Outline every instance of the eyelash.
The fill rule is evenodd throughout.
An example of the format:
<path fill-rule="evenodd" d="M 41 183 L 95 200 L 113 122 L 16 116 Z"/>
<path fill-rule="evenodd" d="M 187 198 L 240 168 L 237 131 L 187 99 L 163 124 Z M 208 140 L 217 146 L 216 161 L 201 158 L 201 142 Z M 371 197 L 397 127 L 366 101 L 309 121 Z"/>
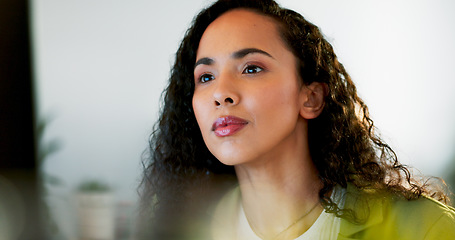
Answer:
<path fill-rule="evenodd" d="M 248 65 L 242 70 L 242 74 L 257 74 L 265 70 L 263 68 L 256 65 Z M 210 73 L 203 73 L 198 79 L 199 82 L 201 83 L 205 83 L 215 79 L 215 77 Z M 253 69 L 256 71 L 254 72 L 249 72 L 247 71 L 251 70 Z M 205 78 L 211 78 L 208 80 L 202 80 Z"/>

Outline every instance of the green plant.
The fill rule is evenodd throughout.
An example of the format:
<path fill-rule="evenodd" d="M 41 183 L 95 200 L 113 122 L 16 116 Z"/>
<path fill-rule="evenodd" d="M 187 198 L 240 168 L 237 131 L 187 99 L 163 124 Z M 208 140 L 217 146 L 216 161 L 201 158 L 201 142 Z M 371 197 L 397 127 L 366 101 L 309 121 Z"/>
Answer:
<path fill-rule="evenodd" d="M 89 180 L 81 183 L 78 187 L 78 191 L 83 192 L 109 192 L 111 189 L 111 187 L 107 184 L 101 181 L 95 180 Z"/>

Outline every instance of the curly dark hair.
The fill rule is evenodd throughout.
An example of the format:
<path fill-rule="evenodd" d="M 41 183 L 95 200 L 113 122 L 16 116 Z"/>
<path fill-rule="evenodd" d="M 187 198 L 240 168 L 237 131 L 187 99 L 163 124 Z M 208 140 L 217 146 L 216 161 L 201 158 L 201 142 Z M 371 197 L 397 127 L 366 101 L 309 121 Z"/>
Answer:
<path fill-rule="evenodd" d="M 336 184 L 346 188 L 349 183 L 360 189 L 372 189 L 389 192 L 409 199 L 416 199 L 425 194 L 444 202 L 448 201 L 447 195 L 442 192 L 429 188 L 427 183 L 414 178 L 409 169 L 398 161 L 395 152 L 377 134 L 366 105 L 358 95 L 354 84 L 343 66 L 338 60 L 330 43 L 326 41 L 319 28 L 306 20 L 299 13 L 281 7 L 272 0 L 220 0 L 199 13 L 186 33 L 176 54 L 175 64 L 172 68 L 168 86 L 163 93 L 163 104 L 159 121 L 155 126 L 150 142 L 150 154 L 146 161 L 142 185 L 143 203 L 152 209 L 155 217 L 172 216 L 171 212 L 181 213 L 192 202 L 194 206 L 201 202 L 201 196 L 206 199 L 213 199 L 210 194 L 215 182 L 219 188 L 220 178 L 236 181 L 234 169 L 219 162 L 208 150 L 202 138 L 192 107 L 192 100 L 194 89 L 193 71 L 199 42 L 207 26 L 225 12 L 239 8 L 248 9 L 276 20 L 282 39 L 298 60 L 298 71 L 304 84 L 308 85 L 314 82 L 325 83 L 328 87 L 324 110 L 317 118 L 308 121 L 310 153 L 323 186 L 319 193 L 320 200 L 326 210 L 343 217 L 343 210 L 338 208 L 327 196 Z"/>

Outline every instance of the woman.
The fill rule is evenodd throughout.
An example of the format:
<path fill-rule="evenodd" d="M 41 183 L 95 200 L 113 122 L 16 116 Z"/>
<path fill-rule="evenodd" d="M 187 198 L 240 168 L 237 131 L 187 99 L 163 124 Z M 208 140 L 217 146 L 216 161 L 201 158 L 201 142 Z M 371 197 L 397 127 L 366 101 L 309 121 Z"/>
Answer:
<path fill-rule="evenodd" d="M 453 239 L 455 235 L 455 211 L 442 203 L 449 200 L 444 193 L 413 178 L 408 169 L 399 163 L 393 150 L 376 135 L 367 107 L 357 95 L 354 84 L 319 29 L 294 11 L 282 8 L 273 1 L 233 0 L 220 0 L 199 14 L 185 36 L 177 53 L 168 88 L 165 92 L 161 117 L 151 138 L 151 155 L 144 174 L 143 189 L 143 203 L 153 210 L 152 234 L 159 239 L 189 238 L 234 239 Z"/>

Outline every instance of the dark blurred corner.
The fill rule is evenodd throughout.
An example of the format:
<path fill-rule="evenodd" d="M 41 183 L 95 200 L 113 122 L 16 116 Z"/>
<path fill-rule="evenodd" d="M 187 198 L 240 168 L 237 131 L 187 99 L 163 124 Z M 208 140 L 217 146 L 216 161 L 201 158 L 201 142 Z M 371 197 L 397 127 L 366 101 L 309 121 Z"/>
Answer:
<path fill-rule="evenodd" d="M 34 105 L 31 54 L 31 48 L 29 16 L 29 0 L 0 0 L 0 7 L 0 204 L 7 216 L 6 227 L 12 228 L 11 233 L 3 233 L 3 238 L 27 240 L 44 239 L 39 207 L 40 203 L 38 179 L 38 168 L 36 162 L 34 136 Z M 24 215 L 22 217 L 16 215 Z"/>

